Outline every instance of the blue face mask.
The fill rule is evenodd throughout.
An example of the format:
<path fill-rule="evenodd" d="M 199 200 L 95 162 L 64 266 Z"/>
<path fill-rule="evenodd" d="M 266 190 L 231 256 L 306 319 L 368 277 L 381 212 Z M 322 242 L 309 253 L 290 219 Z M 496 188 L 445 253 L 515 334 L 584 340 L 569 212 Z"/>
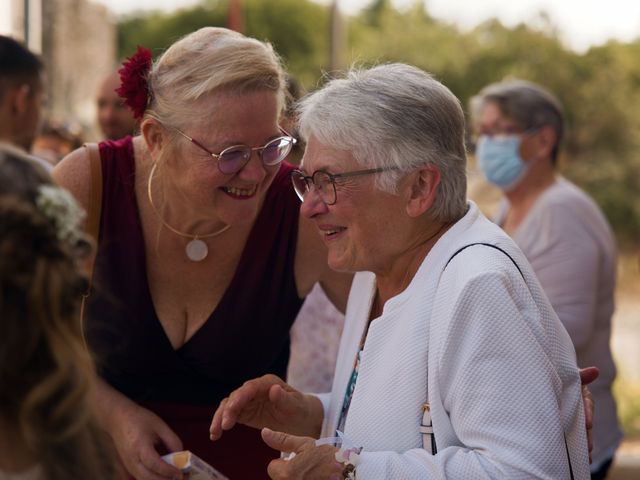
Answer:
<path fill-rule="evenodd" d="M 508 190 L 515 186 L 518 182 L 525 174 L 528 168 L 527 164 L 523 161 L 519 153 L 521 138 L 517 135 L 499 136 L 501 137 L 483 135 L 479 137 L 476 150 L 476 155 L 479 167 L 489 182 L 504 190 Z"/>

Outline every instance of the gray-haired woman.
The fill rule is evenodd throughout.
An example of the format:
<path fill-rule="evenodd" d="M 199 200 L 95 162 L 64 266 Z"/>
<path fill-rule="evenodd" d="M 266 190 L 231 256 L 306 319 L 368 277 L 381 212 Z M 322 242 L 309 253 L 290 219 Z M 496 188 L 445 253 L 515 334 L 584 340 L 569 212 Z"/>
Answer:
<path fill-rule="evenodd" d="M 459 102 L 449 90 L 420 69 L 394 63 L 352 73 L 345 79 L 335 80 L 302 102 L 300 128 L 308 143 L 301 169 L 292 175 L 295 188 L 302 201 L 301 213 L 314 221 L 328 249 L 329 265 L 335 270 L 357 272 L 350 295 L 332 391 L 327 397 L 301 394 L 271 375 L 247 383 L 222 403 L 213 417 L 211 433 L 215 440 L 237 422 L 269 428 L 262 431 L 266 444 L 297 455 L 270 463 L 271 478 L 325 478 L 402 479 L 449 478 L 589 478 L 588 451 L 579 375 L 570 339 L 552 309 L 524 256 L 511 240 L 466 200 L 464 118 Z M 343 433 L 350 455 L 313 437 L 333 437 Z"/>

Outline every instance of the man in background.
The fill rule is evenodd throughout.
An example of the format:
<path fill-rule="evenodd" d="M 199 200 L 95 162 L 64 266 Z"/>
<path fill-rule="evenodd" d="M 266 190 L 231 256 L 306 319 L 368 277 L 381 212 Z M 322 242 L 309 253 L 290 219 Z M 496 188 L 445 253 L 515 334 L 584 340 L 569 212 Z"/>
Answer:
<path fill-rule="evenodd" d="M 42 110 L 45 97 L 43 78 L 43 64 L 36 56 L 20 43 L 9 37 L 0 35 L 0 142 L 5 149 L 15 148 L 29 152 L 40 127 Z M 32 158 L 49 170 L 51 165 L 33 156 Z"/>
<path fill-rule="evenodd" d="M 102 134 L 106 139 L 115 140 L 129 135 L 133 135 L 137 125 L 137 123 L 131 111 L 115 91 L 120 85 L 120 79 L 116 70 L 105 77 L 100 86 L 97 98 L 97 123 Z"/>

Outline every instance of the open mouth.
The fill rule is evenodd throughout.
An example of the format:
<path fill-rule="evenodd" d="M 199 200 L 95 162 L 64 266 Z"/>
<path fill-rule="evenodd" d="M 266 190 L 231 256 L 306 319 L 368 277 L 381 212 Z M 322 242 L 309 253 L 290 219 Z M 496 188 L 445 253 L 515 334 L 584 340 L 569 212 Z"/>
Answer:
<path fill-rule="evenodd" d="M 257 190 L 257 186 L 255 186 L 250 189 L 244 189 L 233 187 L 221 187 L 221 190 L 225 192 L 225 193 L 233 198 L 240 199 L 246 199 L 250 198 L 254 196 Z"/>
<path fill-rule="evenodd" d="M 346 231 L 346 227 L 333 227 L 335 228 L 325 230 L 321 230 L 321 234 L 322 234 L 324 238 L 329 239 L 335 238 L 337 236 L 341 233 L 345 231 Z"/>

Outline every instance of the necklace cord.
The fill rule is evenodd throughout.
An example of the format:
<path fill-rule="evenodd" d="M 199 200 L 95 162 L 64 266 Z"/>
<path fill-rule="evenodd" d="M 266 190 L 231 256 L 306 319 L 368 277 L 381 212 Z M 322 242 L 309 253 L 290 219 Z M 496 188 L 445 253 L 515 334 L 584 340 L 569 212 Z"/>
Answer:
<path fill-rule="evenodd" d="M 232 225 L 226 225 L 220 230 L 205 235 L 191 234 L 180 231 L 168 224 L 157 209 L 152 197 L 152 180 L 158 163 L 154 163 L 149 175 L 147 191 L 149 202 L 155 214 L 165 227 L 172 232 L 180 236 L 194 240 L 205 238 L 209 238 L 217 236 L 228 230 Z"/>

